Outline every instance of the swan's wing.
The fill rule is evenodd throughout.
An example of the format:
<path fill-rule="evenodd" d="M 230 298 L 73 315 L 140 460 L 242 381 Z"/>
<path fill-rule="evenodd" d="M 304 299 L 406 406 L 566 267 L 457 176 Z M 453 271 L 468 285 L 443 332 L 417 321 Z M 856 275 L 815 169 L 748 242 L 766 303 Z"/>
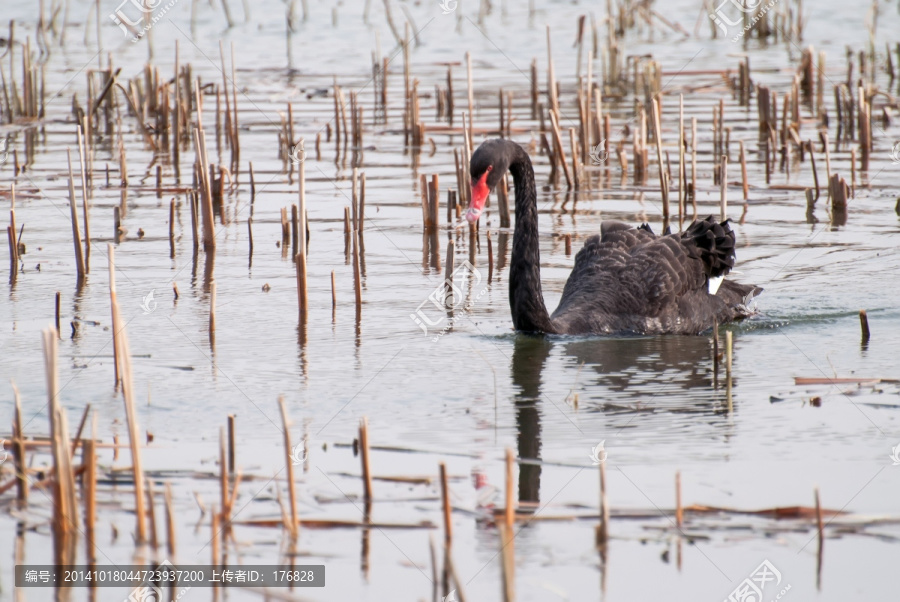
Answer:
<path fill-rule="evenodd" d="M 708 294 L 708 276 L 724 275 L 734 263 L 733 234 L 727 224 L 715 224 L 709 219 L 693 223 L 684 233 L 657 237 L 646 226 L 631 228 L 619 221 L 601 225 L 601 235 L 590 237 L 576 257 L 573 270 L 565 286 L 557 313 L 599 311 L 615 314 L 656 316 L 686 295 L 698 293 Z"/>

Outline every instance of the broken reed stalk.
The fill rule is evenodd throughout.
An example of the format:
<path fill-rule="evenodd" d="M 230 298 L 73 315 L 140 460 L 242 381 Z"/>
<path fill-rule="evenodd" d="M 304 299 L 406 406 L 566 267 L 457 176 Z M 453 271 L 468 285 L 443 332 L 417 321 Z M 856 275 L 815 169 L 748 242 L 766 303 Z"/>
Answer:
<path fill-rule="evenodd" d="M 606 487 L 606 475 L 605 462 L 599 463 L 600 485 L 600 513 L 601 521 L 597 528 L 596 537 L 596 543 L 599 545 L 605 545 L 608 540 L 609 534 L 610 511 Z"/>
<path fill-rule="evenodd" d="M 291 443 L 289 428 L 290 424 L 283 396 L 279 396 L 278 400 L 283 424 L 285 456 L 288 486 L 288 490 L 290 509 L 290 516 L 291 520 L 289 529 L 292 539 L 296 539 L 299 532 L 300 525 L 296 502 L 296 490 L 294 480 L 293 463 Z"/>
<path fill-rule="evenodd" d="M 503 586 L 502 590 L 504 602 L 515 602 L 515 559 L 514 534 L 512 526 L 505 524 L 500 524 L 498 531 L 501 549 Z"/>
<path fill-rule="evenodd" d="M 22 421 L 21 401 L 18 388 L 13 380 L 11 380 L 11 385 L 14 395 L 13 445 L 14 465 L 15 472 L 17 479 L 17 499 L 20 508 L 24 508 L 27 504 L 29 487 L 27 472 L 24 435 Z"/>
<path fill-rule="evenodd" d="M 164 497 L 166 521 L 167 539 L 167 551 L 170 558 L 175 556 L 177 548 L 176 541 L 176 531 L 172 498 L 171 486 L 169 482 L 165 483 Z"/>
<path fill-rule="evenodd" d="M 81 126 L 76 127 L 79 155 L 79 159 L 82 199 L 83 210 L 84 240 L 84 261 L 85 273 L 89 273 L 90 243 L 90 233 L 89 210 L 87 188 L 86 165 L 86 158 L 84 138 Z M 114 77 L 109 80 L 113 81 Z"/>
<path fill-rule="evenodd" d="M 733 332 L 729 330 L 725 332 L 726 338 L 726 376 L 730 378 L 732 370 L 733 348 Z"/>
<path fill-rule="evenodd" d="M 96 442 L 93 436 L 82 442 L 82 463 L 84 470 L 82 474 L 82 483 L 83 489 L 86 548 L 86 560 L 92 565 L 96 559 L 94 543 L 94 536 L 96 517 L 97 466 Z"/>
<path fill-rule="evenodd" d="M 452 525 L 451 514 L 452 510 L 449 495 L 448 481 L 445 463 L 441 462 L 439 466 L 442 502 L 444 530 L 445 530 L 445 545 L 448 551 L 452 543 Z"/>
<path fill-rule="evenodd" d="M 824 527 L 822 514 L 822 510 L 820 502 L 819 489 L 815 487 L 814 491 L 815 503 L 815 512 L 817 524 L 818 553 L 821 554 L 823 548 L 824 532 Z"/>
<path fill-rule="evenodd" d="M 158 549 L 158 541 L 156 525 L 156 517 L 153 491 L 152 486 L 152 479 L 147 479 L 146 483 L 147 489 L 147 499 L 148 515 L 150 535 L 149 543 L 151 548 L 154 550 Z"/>
<path fill-rule="evenodd" d="M 217 288 L 217 284 L 215 280 L 210 281 L 210 305 L 208 331 L 211 342 L 214 338 L 216 329 L 216 310 Z"/>
<path fill-rule="evenodd" d="M 69 444 L 68 429 L 65 409 L 60 405 L 57 367 L 58 345 L 58 337 L 54 329 L 48 327 L 42 331 L 48 400 L 50 411 L 50 429 L 54 471 L 55 475 L 53 486 L 53 521 L 54 556 L 56 564 L 68 564 L 74 561 L 76 532 L 78 528 L 77 504 Z"/>
<path fill-rule="evenodd" d="M 10 224 L 7 228 L 9 248 L 10 252 L 10 283 L 15 282 L 18 272 L 18 265 L 19 261 L 18 246 L 16 238 L 15 203 L 15 184 L 11 182 L 11 196 L 10 219 Z"/>
<path fill-rule="evenodd" d="M 235 436 L 235 414 L 228 414 L 227 418 L 228 450 L 228 471 L 233 477 L 235 469 L 235 457 L 236 453 Z"/>
<path fill-rule="evenodd" d="M 720 179 L 720 222 L 724 222 L 727 218 L 727 168 L 728 160 L 727 155 L 723 154 L 721 158 Z"/>
<path fill-rule="evenodd" d="M 363 417 L 360 422 L 359 431 L 359 437 L 361 464 L 364 493 L 364 499 L 367 509 L 372 501 L 372 475 L 370 467 L 369 452 L 368 427 L 367 417 Z"/>
<path fill-rule="evenodd" d="M 501 228 L 509 228 L 511 225 L 509 204 L 508 181 L 505 175 L 501 179 L 498 187 L 497 188 L 498 208 Z"/>
<path fill-rule="evenodd" d="M 170 254 L 170 258 L 175 258 L 175 249 L 174 228 L 175 206 L 175 200 L 173 197 L 170 202 L 169 213 L 169 238 Z"/>
<path fill-rule="evenodd" d="M 125 325 L 122 320 L 116 295 L 114 275 L 114 245 L 107 243 L 110 278 L 110 299 L 113 317 L 113 333 L 114 351 L 118 363 L 121 380 L 132 461 L 132 469 L 135 493 L 136 533 L 135 538 L 138 543 L 144 543 L 147 539 L 144 482 L 140 449 L 139 429 L 135 407 L 130 352 Z"/>
<path fill-rule="evenodd" d="M 677 471 L 675 477 L 676 501 L 676 526 L 679 531 L 682 529 L 683 523 L 683 511 L 681 491 L 681 482 L 680 471 Z"/>
<path fill-rule="evenodd" d="M 355 301 L 357 312 L 361 309 L 361 304 L 362 300 L 361 295 L 361 269 L 360 262 L 359 239 L 358 231 L 353 230 L 351 234 L 352 238 L 352 256 L 355 294 Z"/>
<path fill-rule="evenodd" d="M 869 341 L 870 337 L 870 331 L 868 322 L 867 318 L 867 314 L 866 310 L 860 310 L 859 315 L 861 330 L 861 334 L 862 342 L 865 343 Z"/>
<path fill-rule="evenodd" d="M 654 130 L 654 137 L 656 142 L 660 184 L 663 206 L 663 210 L 664 228 L 668 225 L 670 217 L 668 184 L 666 180 L 662 151 L 659 98 L 653 98 L 652 103 L 652 123 Z"/>
<path fill-rule="evenodd" d="M 80 283 L 85 275 L 85 265 L 82 246 L 82 242 L 79 230 L 78 221 L 78 212 L 75 197 L 73 173 L 71 159 L 71 154 L 69 149 L 67 149 L 68 169 L 68 183 L 70 211 L 70 215 L 72 223 L 73 239 L 75 247 L 75 252 L 77 279 Z"/>
<path fill-rule="evenodd" d="M 336 307 L 336 289 L 335 272 L 336 271 L 332 270 L 331 275 L 331 292 L 332 304 L 333 312 Z"/>
<path fill-rule="evenodd" d="M 466 52 L 465 56 L 467 73 L 467 87 L 468 109 L 469 120 L 471 125 L 474 118 L 474 95 L 472 71 L 471 56 L 469 52 Z"/>
<path fill-rule="evenodd" d="M 504 517 L 506 526 L 511 529 L 514 524 L 515 520 L 515 496 L 514 489 L 515 485 L 514 474 L 514 466 L 515 464 L 513 450 L 507 447 L 505 454 L 506 474 L 505 472 L 506 490 L 506 500 Z"/>
<path fill-rule="evenodd" d="M 742 177 L 743 197 L 745 204 L 749 199 L 749 185 L 747 175 L 746 159 L 745 155 L 744 142 L 742 139 L 739 143 L 740 160 Z"/>
<path fill-rule="evenodd" d="M 493 264 L 494 266 L 493 247 L 491 233 L 492 232 L 488 231 L 486 233 L 487 244 L 488 260 L 488 283 L 492 283 Z"/>
<path fill-rule="evenodd" d="M 193 136 L 198 166 L 197 170 L 199 190 L 199 203 L 203 234 L 202 239 L 204 250 L 208 252 L 214 251 L 216 246 L 213 225 L 214 221 L 212 196 L 209 165 L 206 151 L 205 136 L 201 126 L 194 126 Z M 201 111 L 199 105 L 199 82 L 197 91 L 198 99 L 198 122 Z"/>

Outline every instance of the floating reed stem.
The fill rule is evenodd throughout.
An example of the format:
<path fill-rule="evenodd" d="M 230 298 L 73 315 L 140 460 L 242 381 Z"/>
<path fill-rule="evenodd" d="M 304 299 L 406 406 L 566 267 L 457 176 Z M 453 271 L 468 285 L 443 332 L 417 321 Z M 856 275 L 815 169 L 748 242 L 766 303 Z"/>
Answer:
<path fill-rule="evenodd" d="M 59 334 L 60 316 L 60 293 L 58 290 L 55 295 L 55 326 L 58 334 Z"/>
<path fill-rule="evenodd" d="M 136 532 L 135 538 L 138 543 L 144 543 L 147 539 L 144 482 L 140 449 L 139 429 L 135 407 L 131 366 L 131 358 L 125 325 L 121 317 L 116 295 L 114 275 L 114 248 L 112 244 L 107 244 L 107 250 L 109 261 L 110 283 L 110 295 L 113 318 L 114 334 L 113 334 L 115 354 L 118 362 L 124 400 L 132 461 L 132 468 L 135 491 Z"/>
<path fill-rule="evenodd" d="M 283 396 L 279 396 L 278 401 L 280 409 L 283 425 L 285 458 L 287 475 L 291 523 L 290 521 L 289 529 L 292 539 L 296 539 L 298 534 L 300 525 L 296 502 L 296 492 L 294 479 L 292 449 L 289 428 L 290 424 Z"/>
<path fill-rule="evenodd" d="M 367 417 L 363 417 L 360 422 L 359 431 L 360 452 L 365 504 L 368 508 L 372 501 L 372 476 L 370 467 L 369 454 L 368 425 Z"/>
<path fill-rule="evenodd" d="M 866 343 L 870 338 L 870 331 L 867 318 L 867 314 L 866 310 L 860 310 L 859 315 L 861 330 L 862 343 Z"/>

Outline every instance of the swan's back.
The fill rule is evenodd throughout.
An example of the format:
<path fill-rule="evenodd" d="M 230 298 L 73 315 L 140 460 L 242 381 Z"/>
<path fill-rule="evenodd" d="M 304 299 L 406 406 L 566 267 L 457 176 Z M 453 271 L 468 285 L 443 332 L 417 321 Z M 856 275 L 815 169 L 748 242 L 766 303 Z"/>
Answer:
<path fill-rule="evenodd" d="M 620 222 L 603 222 L 600 235 L 589 237 L 576 257 L 573 270 L 566 284 L 559 306 L 551 318 L 558 332 L 571 334 L 627 332 L 648 333 L 699 333 L 715 324 L 740 319 L 750 314 L 745 303 L 762 289 L 724 280 L 715 295 L 709 295 L 709 279 L 724 276 L 734 265 L 734 235 L 727 222 L 720 224 L 709 217 L 695 222 L 681 234 L 656 236 L 646 224 L 637 229 Z"/>

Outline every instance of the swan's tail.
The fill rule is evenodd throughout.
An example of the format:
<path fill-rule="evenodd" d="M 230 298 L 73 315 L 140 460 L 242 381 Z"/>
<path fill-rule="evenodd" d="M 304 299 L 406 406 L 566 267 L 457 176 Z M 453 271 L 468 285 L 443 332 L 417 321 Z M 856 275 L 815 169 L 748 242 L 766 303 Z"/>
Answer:
<path fill-rule="evenodd" d="M 704 266 L 704 270 L 708 277 L 715 278 L 726 275 L 734 266 L 735 258 L 735 236 L 729 225 L 729 220 L 719 223 L 710 215 L 707 219 L 694 221 L 682 235 L 682 243 L 695 245 L 699 253 Z"/>

